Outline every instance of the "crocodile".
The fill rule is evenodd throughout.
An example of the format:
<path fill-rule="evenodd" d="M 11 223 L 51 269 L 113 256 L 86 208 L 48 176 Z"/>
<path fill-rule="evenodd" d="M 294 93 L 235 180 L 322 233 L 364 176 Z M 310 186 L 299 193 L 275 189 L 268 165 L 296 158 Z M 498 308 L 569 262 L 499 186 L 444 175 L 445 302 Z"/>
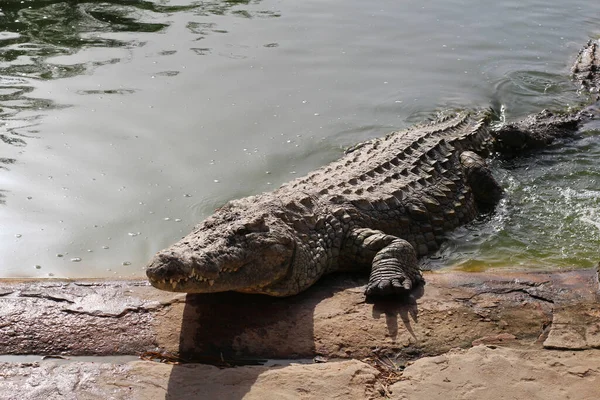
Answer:
<path fill-rule="evenodd" d="M 436 251 L 450 231 L 475 219 L 481 213 L 491 211 L 503 196 L 503 189 L 494 178 L 485 160 L 492 153 L 513 155 L 548 145 L 558 138 L 574 134 L 580 125 L 591 116 L 584 110 L 557 114 L 545 111 L 515 123 L 493 128 L 493 112 L 489 110 L 450 112 L 434 121 L 361 143 L 347 150 L 341 158 L 303 177 L 282 185 L 273 191 L 230 201 L 193 229 L 191 233 L 170 247 L 157 253 L 147 266 L 146 273 L 152 285 L 163 290 L 192 293 L 210 293 L 228 291 L 262 294 L 280 297 L 291 296 L 306 290 L 322 276 L 335 271 L 371 270 L 365 292 L 367 296 L 403 295 L 424 282 L 417 259 Z M 573 78 L 589 93 L 597 92 L 600 85 L 600 41 L 590 41 L 579 54 L 572 71 Z"/>

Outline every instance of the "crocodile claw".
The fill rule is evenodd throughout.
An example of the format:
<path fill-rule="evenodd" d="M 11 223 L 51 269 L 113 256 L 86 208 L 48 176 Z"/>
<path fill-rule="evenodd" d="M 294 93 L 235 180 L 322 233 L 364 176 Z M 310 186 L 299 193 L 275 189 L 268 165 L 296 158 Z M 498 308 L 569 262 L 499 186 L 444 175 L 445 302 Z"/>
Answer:
<path fill-rule="evenodd" d="M 413 284 L 411 280 L 404 276 L 397 276 L 393 277 L 387 277 L 379 279 L 374 279 L 369 282 L 364 293 L 368 296 L 381 296 L 400 295 L 407 294 L 413 289 Z"/>

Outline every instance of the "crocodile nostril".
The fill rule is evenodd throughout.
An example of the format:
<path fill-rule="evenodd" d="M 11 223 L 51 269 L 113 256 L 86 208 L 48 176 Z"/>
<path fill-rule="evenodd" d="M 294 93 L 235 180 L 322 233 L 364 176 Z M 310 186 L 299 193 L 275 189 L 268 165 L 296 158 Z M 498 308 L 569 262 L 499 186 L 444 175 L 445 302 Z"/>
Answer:
<path fill-rule="evenodd" d="M 173 279 L 185 276 L 185 267 L 181 261 L 175 256 L 171 254 L 160 253 L 155 256 L 146 268 L 146 274 L 148 278 L 156 280 L 163 279 Z"/>

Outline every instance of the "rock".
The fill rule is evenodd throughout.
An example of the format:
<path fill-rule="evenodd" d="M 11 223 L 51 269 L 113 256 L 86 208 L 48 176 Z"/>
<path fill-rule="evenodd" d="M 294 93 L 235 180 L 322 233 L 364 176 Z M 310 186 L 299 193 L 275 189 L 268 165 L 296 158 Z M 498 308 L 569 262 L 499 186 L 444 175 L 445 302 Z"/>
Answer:
<path fill-rule="evenodd" d="M 477 339 L 472 342 L 472 346 L 475 346 L 483 344 L 489 345 L 498 344 L 504 344 L 508 342 L 514 341 L 517 339 L 514 335 L 507 333 L 503 333 L 491 336 L 487 336 Z"/>
<path fill-rule="evenodd" d="M 600 399 L 598 376 L 599 355 L 600 335 L 597 276 L 594 270 L 554 273 L 430 273 L 424 290 L 405 298 L 366 303 L 362 292 L 367 279 L 345 275 L 328 277 L 301 295 L 283 299 L 236 294 L 184 296 L 156 290 L 144 282 L 66 281 L 20 282 L 0 281 L 0 354 L 73 355 L 128 355 L 151 354 L 152 359 L 199 361 L 227 365 L 253 362 L 267 358 L 284 359 L 297 358 L 329 360 L 325 363 L 305 365 L 251 366 L 223 369 L 201 364 L 169 365 L 142 361 L 124 364 L 84 363 L 65 360 L 0 364 L 0 397 L 11 399 L 99 399 L 210 398 L 305 399 L 344 398 L 445 399 L 555 398 Z M 543 349 L 579 349 L 578 353 Z"/>
<path fill-rule="evenodd" d="M 445 362 L 440 363 L 430 357 L 418 360 L 406 368 L 403 374 L 403 379 L 390 387 L 391 399 L 418 399 L 439 400 L 456 399 L 466 400 L 535 399 L 543 400 L 552 399 L 593 400 L 600 398 L 600 351 L 595 350 L 580 352 L 564 352 L 514 349 L 498 347 L 492 348 L 481 345 L 467 350 L 460 350 L 447 354 Z"/>
<path fill-rule="evenodd" d="M 600 323 L 595 323 L 597 324 L 592 324 L 587 327 L 586 330 L 586 337 L 587 343 L 590 347 L 595 348 L 600 348 Z"/>
<path fill-rule="evenodd" d="M 547 338 L 543 343 L 544 347 L 550 349 L 577 350 L 600 347 L 600 325 L 597 321 L 600 316 L 600 305 L 597 303 L 576 303 L 573 304 L 557 305 L 554 310 L 552 324 Z"/>
<path fill-rule="evenodd" d="M 97 363 L 80 363 L 58 364 L 54 362 L 23 364 L 0 363 L 0 393 L 5 400 L 56 400 L 107 399 L 116 400 L 179 399 L 258 399 L 332 399 L 336 398 L 355 399 L 380 398 L 379 393 L 374 389 L 379 373 L 375 368 L 355 360 L 322 364 L 301 365 L 295 364 L 281 368 L 257 367 L 243 367 L 224 369 L 202 364 L 170 365 L 141 361 L 121 365 Z"/>
<path fill-rule="evenodd" d="M 186 296 L 156 290 L 144 282 L 130 281 L 109 282 L 95 281 L 69 282 L 56 281 L 34 282 L 0 282 L 0 291 L 7 294 L 0 296 L 0 354 L 129 355 L 158 350 L 188 359 L 211 357 L 228 359 L 251 358 L 312 358 L 318 355 L 328 358 L 363 358 L 375 355 L 404 359 L 441 354 L 455 347 L 466 348 L 478 340 L 488 343 L 495 338 L 505 340 L 511 335 L 526 343 L 535 342 L 549 324 L 550 332 L 545 343 L 546 347 L 587 348 L 597 346 L 597 283 L 593 270 L 559 273 L 462 273 L 428 274 L 426 287 L 408 298 L 365 303 L 363 293 L 366 277 L 354 278 L 344 275 L 327 277 L 306 292 L 287 299 L 231 293 Z M 583 338 L 565 347 L 561 327 L 573 328 Z"/>
<path fill-rule="evenodd" d="M 584 336 L 573 326 L 558 326 L 552 328 L 547 338 L 543 343 L 545 348 L 563 350 L 580 350 L 588 348 L 588 346 Z"/>

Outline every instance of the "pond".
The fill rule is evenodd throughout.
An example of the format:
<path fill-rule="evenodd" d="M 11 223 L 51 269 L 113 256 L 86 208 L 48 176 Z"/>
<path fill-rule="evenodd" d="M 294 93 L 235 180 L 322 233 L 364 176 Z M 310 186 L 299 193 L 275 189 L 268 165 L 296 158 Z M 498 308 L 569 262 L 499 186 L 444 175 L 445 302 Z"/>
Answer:
<path fill-rule="evenodd" d="M 495 107 L 512 119 L 546 108 L 565 109 L 583 100 L 569 79 L 569 68 L 580 47 L 589 39 L 600 36 L 600 3 L 581 0 L 475 1 L 306 0 L 301 2 L 265 0 L 193 1 L 173 0 L 86 1 L 26 0 L 1 3 L 0 14 L 0 277 L 141 277 L 147 260 L 157 251 L 174 242 L 227 200 L 267 191 L 339 157 L 346 146 L 421 122 L 446 108 Z M 600 140 L 590 133 L 583 140 L 546 150 L 540 155 L 494 166 L 509 194 L 496 213 L 456 232 L 442 251 L 427 263 L 433 268 L 543 267 L 549 268 L 594 266 L 600 237 L 600 165 Z"/>

